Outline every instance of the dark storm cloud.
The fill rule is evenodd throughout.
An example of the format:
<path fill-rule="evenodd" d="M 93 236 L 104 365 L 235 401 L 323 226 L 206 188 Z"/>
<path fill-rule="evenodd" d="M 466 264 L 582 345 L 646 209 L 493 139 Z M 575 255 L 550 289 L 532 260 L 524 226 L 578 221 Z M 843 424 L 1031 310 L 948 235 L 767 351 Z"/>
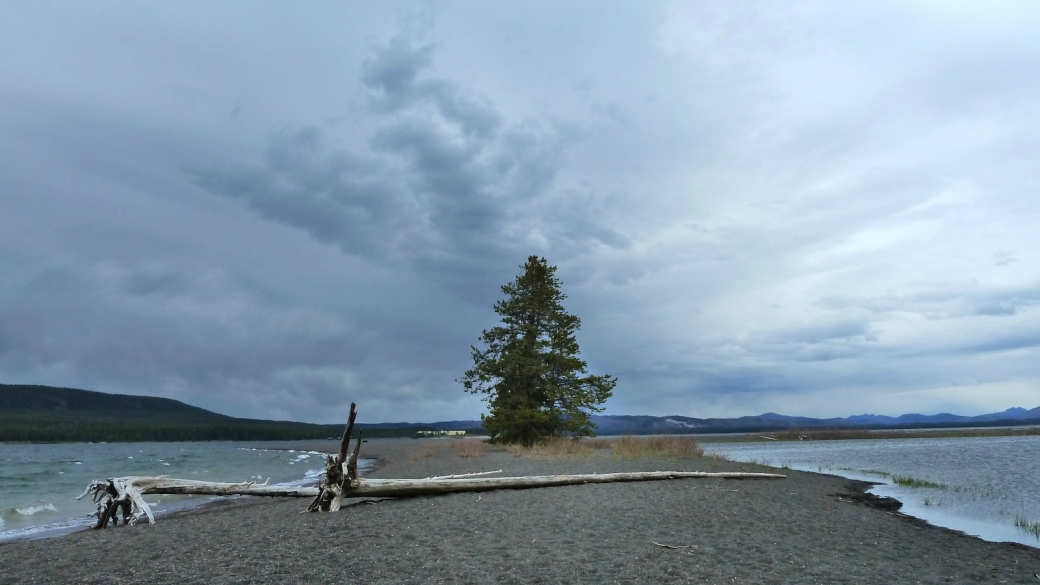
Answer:
<path fill-rule="evenodd" d="M 1040 404 L 1035 335 L 1040 326 L 1038 166 L 1040 51 L 1033 39 L 1040 15 L 1031 3 L 1002 3 L 999 7 L 889 3 L 837 7 L 823 2 L 656 2 L 632 4 L 558 3 L 317 4 L 308 12 L 255 4 L 127 5 L 107 12 L 88 6 L 0 5 L 0 275 L 0 381 L 54 384 L 173 397 L 235 415 L 336 422 L 355 399 L 372 420 L 477 418 L 482 406 L 455 383 L 481 330 L 494 323 L 493 303 L 529 253 L 558 265 L 569 309 L 583 319 L 579 342 L 592 371 L 620 377 L 607 412 L 730 416 L 772 411 L 811 415 L 955 411 L 970 414 Z"/>
<path fill-rule="evenodd" d="M 304 229 L 319 241 L 335 244 L 348 253 L 371 259 L 409 265 L 459 285 L 469 285 L 475 278 L 487 286 L 484 274 L 532 253 L 553 249 L 558 253 L 594 242 L 615 248 L 629 245 L 629 239 L 573 204 L 575 198 L 560 194 L 553 183 L 571 137 L 553 125 L 532 119 L 506 124 L 489 100 L 447 80 L 429 77 L 435 46 L 399 35 L 363 63 L 360 81 L 376 123 L 364 151 L 332 150 L 323 143 L 334 133 L 311 127 L 275 135 L 270 141 L 264 167 L 232 169 L 192 169 L 198 183 L 211 192 L 242 200 L 261 216 Z M 594 199 L 581 201 L 583 207 L 596 205 Z"/>

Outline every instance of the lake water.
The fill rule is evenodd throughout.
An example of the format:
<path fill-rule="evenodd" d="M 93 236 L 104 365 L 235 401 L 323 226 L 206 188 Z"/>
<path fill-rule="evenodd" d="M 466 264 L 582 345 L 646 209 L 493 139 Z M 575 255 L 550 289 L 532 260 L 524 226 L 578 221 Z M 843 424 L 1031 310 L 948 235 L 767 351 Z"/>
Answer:
<path fill-rule="evenodd" d="M 731 459 L 807 471 L 822 472 L 879 483 L 871 492 L 880 495 L 893 497 L 904 503 L 901 512 L 924 519 L 933 524 L 963 531 L 991 541 L 1012 541 L 1040 548 L 1040 536 L 1015 523 L 1040 523 L 1040 436 L 1014 437 L 893 439 L 746 443 L 714 443 L 705 445 L 707 451 L 713 451 Z M 894 483 L 893 476 L 911 477 L 935 483 L 942 487 L 902 487 Z"/>
<path fill-rule="evenodd" d="M 91 444 L 0 444 L 0 541 L 58 535 L 91 526 L 97 519 L 86 517 L 97 508 L 89 496 L 81 500 L 74 499 L 95 479 L 135 475 L 148 476 L 166 475 L 171 477 L 221 482 L 262 481 L 269 480 L 269 484 L 316 485 L 324 471 L 324 453 L 294 449 L 298 443 L 271 441 L 267 442 L 103 443 Z M 215 498 L 206 496 L 166 496 L 152 495 L 146 497 L 154 512 L 163 513 L 199 505 Z M 371 465 L 372 460 L 360 459 L 358 470 L 362 472 Z"/>

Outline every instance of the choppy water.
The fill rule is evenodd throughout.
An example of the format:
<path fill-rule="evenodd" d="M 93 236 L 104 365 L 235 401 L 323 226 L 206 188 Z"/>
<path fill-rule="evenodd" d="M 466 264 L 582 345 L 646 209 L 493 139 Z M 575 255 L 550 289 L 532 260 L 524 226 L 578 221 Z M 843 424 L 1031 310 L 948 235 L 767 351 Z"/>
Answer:
<path fill-rule="evenodd" d="M 712 443 L 707 449 L 735 460 L 757 462 L 779 467 L 822 472 L 880 483 L 870 492 L 899 499 L 904 505 L 901 512 L 922 518 L 933 524 L 963 531 L 991 541 L 1010 541 L 1040 547 L 1040 524 L 1032 531 L 1016 523 L 1040 523 L 1040 435 L 1018 437 L 941 438 L 778 442 L 764 443 Z M 902 487 L 894 483 L 893 476 L 906 476 L 941 484 L 941 488 Z"/>
<path fill-rule="evenodd" d="M 0 542 L 13 539 L 51 536 L 85 528 L 95 520 L 86 516 L 96 509 L 89 497 L 79 500 L 75 499 L 93 479 L 134 475 L 150 476 L 165 475 L 178 478 L 225 482 L 254 481 L 275 484 L 312 485 L 317 483 L 324 469 L 324 453 L 292 449 L 294 442 L 263 442 L 106 443 L 90 444 L 0 444 Z M 202 504 L 214 498 L 203 496 L 154 496 L 145 496 L 155 512 L 162 513 Z M 358 470 L 366 469 L 372 461 L 361 459 Z"/>

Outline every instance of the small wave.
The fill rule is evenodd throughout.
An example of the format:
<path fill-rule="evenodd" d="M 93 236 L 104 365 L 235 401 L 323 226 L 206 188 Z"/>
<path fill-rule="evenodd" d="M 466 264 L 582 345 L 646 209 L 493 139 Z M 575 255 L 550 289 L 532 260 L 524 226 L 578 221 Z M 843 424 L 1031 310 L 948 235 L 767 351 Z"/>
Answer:
<path fill-rule="evenodd" d="M 57 508 L 51 502 L 36 506 L 31 506 L 24 508 L 16 508 L 15 512 L 24 516 L 31 516 L 41 512 L 49 511 L 52 512 L 58 512 Z"/>
<path fill-rule="evenodd" d="M 325 469 L 310 469 L 305 472 L 303 479 L 293 480 L 276 484 L 277 487 L 299 487 L 310 486 L 318 483 L 321 478 L 325 473 Z"/>
<path fill-rule="evenodd" d="M 36 538 L 52 535 L 56 535 L 80 530 L 92 525 L 97 521 L 91 517 L 86 517 L 68 520 L 63 522 L 9 529 L 10 530 L 0 530 L 0 542 L 19 539 Z M 0 523 L 0 527 L 4 526 Z"/>
<path fill-rule="evenodd" d="M 315 469 L 307 469 L 302 479 L 289 481 L 275 484 L 280 487 L 301 487 L 317 485 L 325 474 L 325 468 L 319 468 Z M 359 474 L 363 474 L 371 467 L 374 462 L 372 459 L 360 458 L 358 462 L 358 466 Z M 316 453 L 323 455 L 325 453 Z"/>

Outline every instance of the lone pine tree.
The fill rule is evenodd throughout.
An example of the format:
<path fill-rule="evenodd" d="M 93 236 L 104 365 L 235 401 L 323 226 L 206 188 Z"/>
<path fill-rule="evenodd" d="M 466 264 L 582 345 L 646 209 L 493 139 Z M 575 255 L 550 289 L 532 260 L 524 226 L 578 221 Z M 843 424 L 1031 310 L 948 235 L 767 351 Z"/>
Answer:
<path fill-rule="evenodd" d="M 566 312 L 560 302 L 567 297 L 560 291 L 560 282 L 555 276 L 556 267 L 548 265 L 544 258 L 530 255 L 519 277 L 501 288 L 507 297 L 494 305 L 495 312 L 501 316 L 501 325 L 482 332 L 483 349 L 471 348 L 474 365 L 460 380 L 467 391 L 474 394 L 482 393 L 489 404 L 489 413 L 481 417 L 494 442 L 531 444 L 548 437 L 565 433 L 582 436 L 592 435 L 593 430 L 589 415 L 602 410 L 600 406 L 611 394 L 617 380 L 608 376 L 587 375 L 587 363 L 578 357 L 579 349 L 575 335 L 580 326 L 580 319 Z"/>

